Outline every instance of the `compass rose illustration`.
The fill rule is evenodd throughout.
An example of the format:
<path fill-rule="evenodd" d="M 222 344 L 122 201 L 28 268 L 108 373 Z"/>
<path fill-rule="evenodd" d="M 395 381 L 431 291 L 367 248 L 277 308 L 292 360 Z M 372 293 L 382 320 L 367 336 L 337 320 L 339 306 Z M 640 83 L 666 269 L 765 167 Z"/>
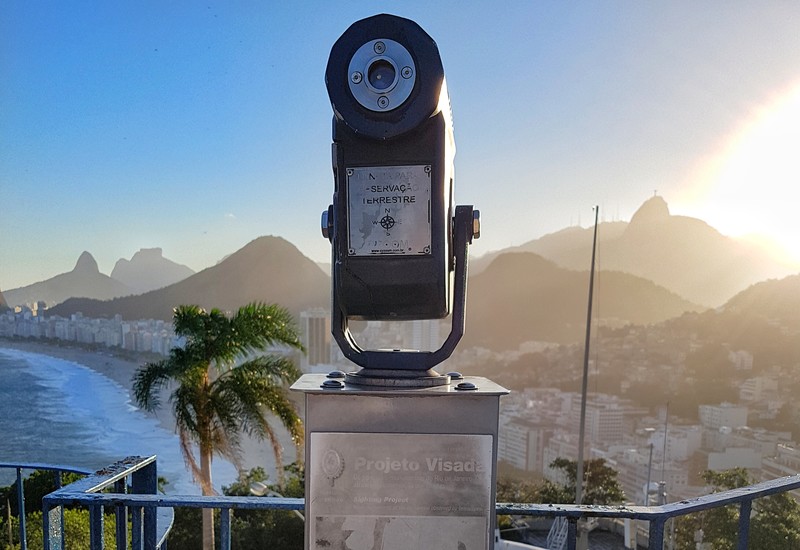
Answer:
<path fill-rule="evenodd" d="M 387 231 L 392 228 L 395 224 L 395 219 L 391 216 L 387 214 L 382 218 L 381 219 L 379 223 L 380 223 L 381 227 Z"/>

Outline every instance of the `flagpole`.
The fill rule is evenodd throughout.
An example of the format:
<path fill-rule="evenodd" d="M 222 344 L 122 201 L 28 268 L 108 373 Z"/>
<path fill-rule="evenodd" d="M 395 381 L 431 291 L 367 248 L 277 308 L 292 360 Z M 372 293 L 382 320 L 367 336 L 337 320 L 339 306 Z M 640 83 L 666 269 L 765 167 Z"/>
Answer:
<path fill-rule="evenodd" d="M 598 221 L 599 215 L 599 206 L 594 206 L 595 218 L 591 262 L 586 328 L 584 356 L 580 415 L 580 419 L 576 481 L 576 489 L 575 504 L 581 504 L 583 497 L 584 469 L 584 449 L 586 414 L 586 408 L 588 385 L 588 374 L 591 328 L 593 297 L 596 254 Z"/>

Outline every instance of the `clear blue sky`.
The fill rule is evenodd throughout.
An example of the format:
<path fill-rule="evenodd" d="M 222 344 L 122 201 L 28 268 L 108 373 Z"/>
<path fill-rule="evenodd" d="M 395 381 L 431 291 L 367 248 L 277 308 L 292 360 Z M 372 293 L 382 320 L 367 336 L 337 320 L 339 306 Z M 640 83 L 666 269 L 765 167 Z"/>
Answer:
<path fill-rule="evenodd" d="M 328 261 L 330 244 L 320 236 L 319 215 L 331 201 L 330 136 L 331 110 L 323 80 L 330 46 L 353 21 L 384 11 L 414 19 L 438 42 L 454 111 L 457 148 L 456 203 L 473 204 L 482 211 L 483 235 L 472 250 L 478 254 L 526 241 L 579 222 L 588 226 L 596 203 L 604 219 L 627 219 L 657 189 L 675 213 L 701 217 L 728 235 L 759 232 L 790 245 L 800 242 L 800 225 L 790 214 L 800 198 L 798 152 L 800 118 L 800 4 L 785 1 L 557 2 L 171 2 L 48 2 L 8 0 L 0 11 L 0 289 L 16 288 L 70 270 L 84 249 L 92 253 L 105 273 L 143 247 L 162 247 L 165 256 L 200 271 L 261 235 L 282 235 L 315 261 Z"/>

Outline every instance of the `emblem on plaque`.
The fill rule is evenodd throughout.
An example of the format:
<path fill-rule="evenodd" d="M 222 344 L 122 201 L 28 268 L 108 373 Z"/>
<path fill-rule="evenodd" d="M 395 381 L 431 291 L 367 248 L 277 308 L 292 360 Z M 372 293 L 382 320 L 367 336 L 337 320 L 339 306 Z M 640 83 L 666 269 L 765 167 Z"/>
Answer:
<path fill-rule="evenodd" d="M 343 473 L 345 461 L 341 454 L 333 448 L 329 448 L 322 456 L 321 467 L 332 488 L 334 485 L 335 481 Z"/>

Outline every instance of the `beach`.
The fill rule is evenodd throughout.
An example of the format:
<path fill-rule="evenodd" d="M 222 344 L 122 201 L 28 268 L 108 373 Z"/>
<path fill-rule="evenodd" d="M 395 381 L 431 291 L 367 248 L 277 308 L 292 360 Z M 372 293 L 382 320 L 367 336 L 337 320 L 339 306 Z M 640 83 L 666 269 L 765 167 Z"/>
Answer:
<path fill-rule="evenodd" d="M 0 349 L 16 350 L 26 353 L 41 355 L 81 365 L 113 382 L 120 392 L 127 393 L 127 397 L 132 403 L 132 377 L 141 364 L 124 358 L 118 357 L 106 350 L 95 352 L 74 347 L 64 347 L 29 341 L 18 341 L 0 340 Z M 243 468 L 247 470 L 260 465 L 267 472 L 270 481 L 276 481 L 275 464 L 271 446 L 267 443 L 244 437 L 242 447 Z M 176 434 L 175 424 L 167 394 L 162 397 L 160 409 L 153 413 L 139 410 L 136 414 L 142 414 L 154 419 L 160 428 L 170 434 Z M 278 431 L 284 450 L 284 465 L 296 459 L 294 447 L 288 434 L 282 427 Z M 222 464 L 223 460 L 215 457 L 215 463 L 224 474 L 219 477 L 224 484 L 230 484 L 235 478 L 235 469 L 229 464 Z M 219 491 L 220 483 L 215 478 L 215 485 Z"/>

